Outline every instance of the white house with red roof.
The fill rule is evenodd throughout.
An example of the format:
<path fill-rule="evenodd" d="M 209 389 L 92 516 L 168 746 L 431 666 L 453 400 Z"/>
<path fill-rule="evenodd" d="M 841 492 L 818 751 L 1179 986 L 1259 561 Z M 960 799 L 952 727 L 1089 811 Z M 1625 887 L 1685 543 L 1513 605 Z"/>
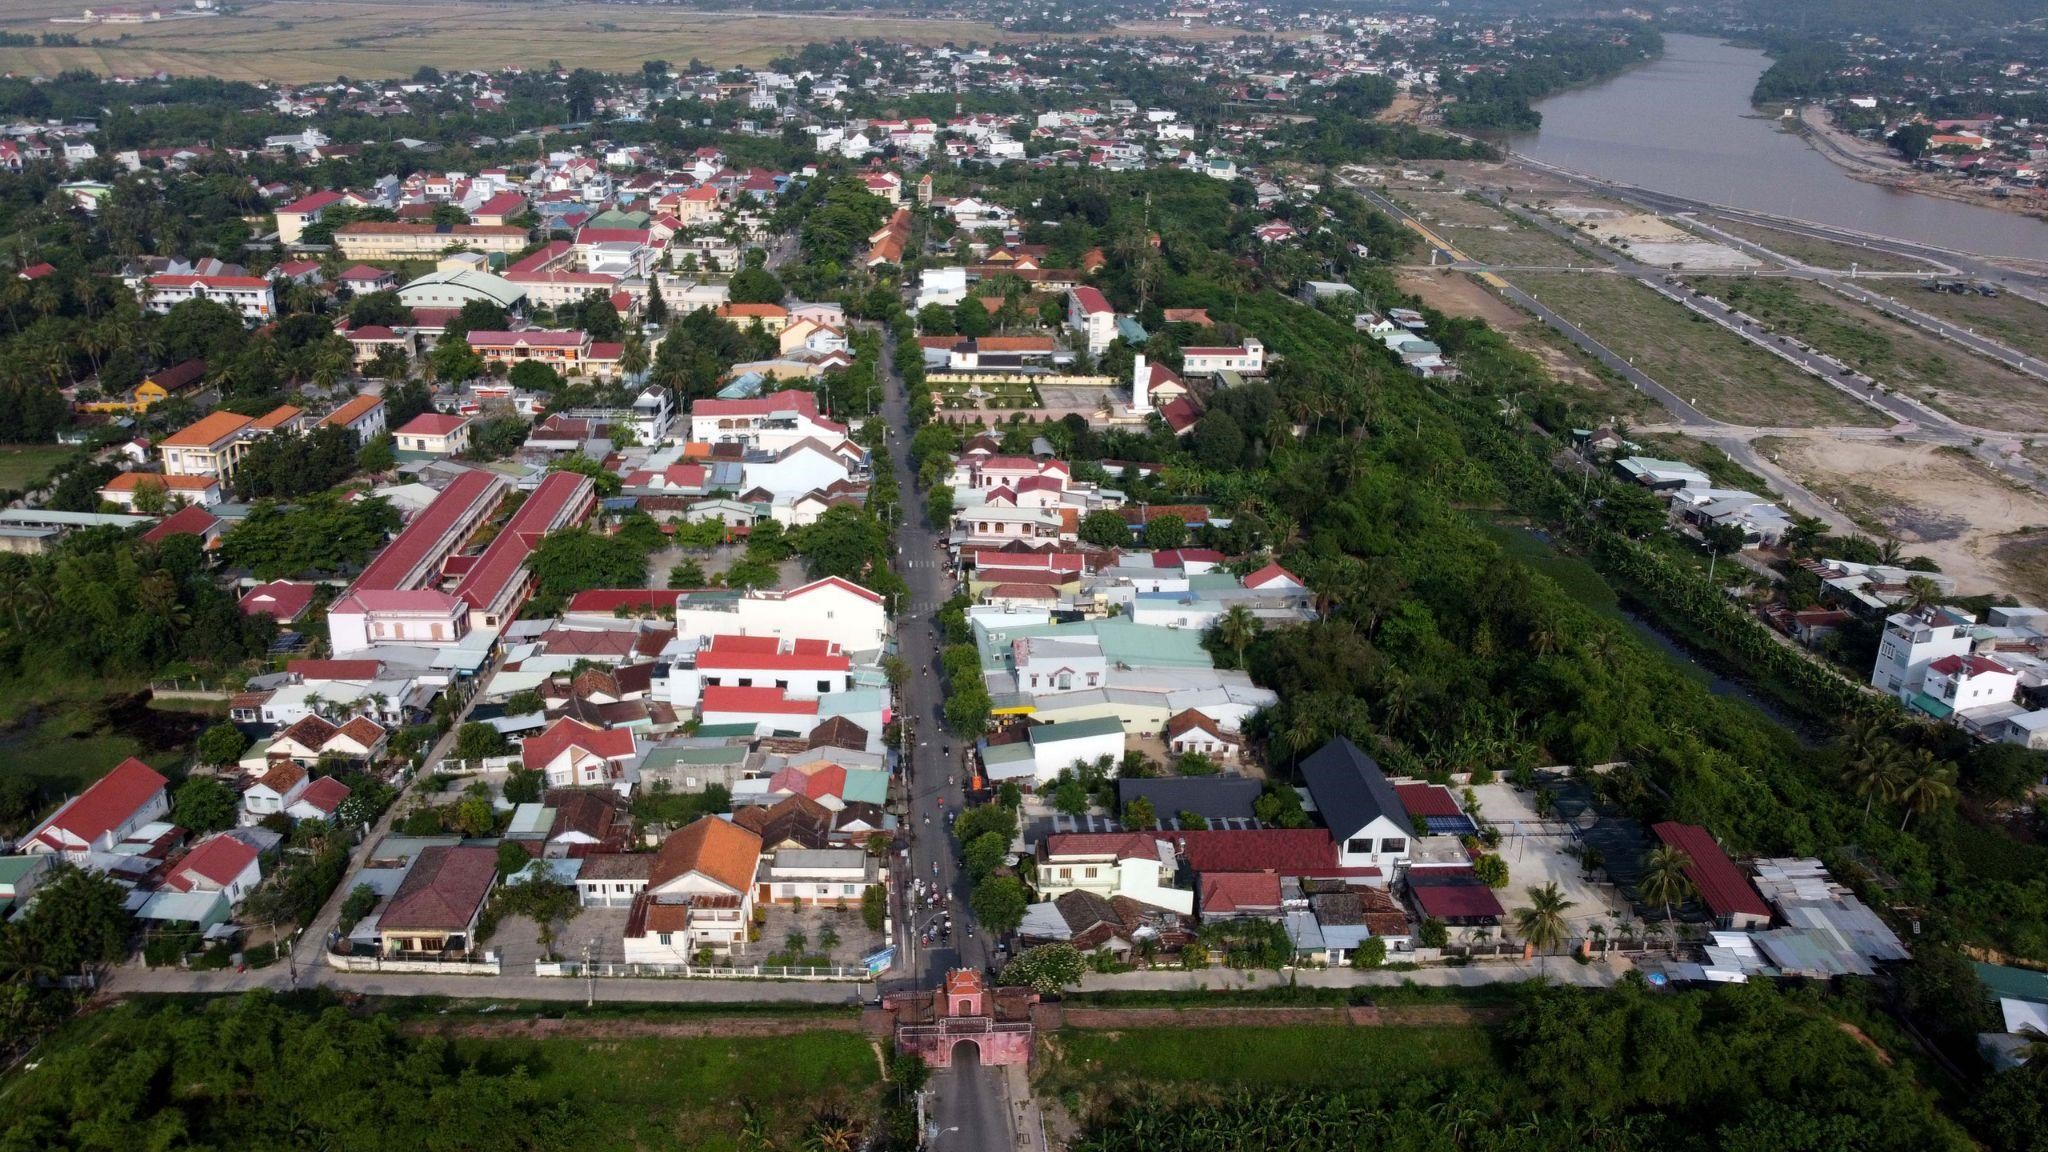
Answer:
<path fill-rule="evenodd" d="M 877 593 L 833 575 L 790 590 L 755 590 L 736 598 L 720 595 L 698 602 L 688 592 L 645 589 L 602 589 L 578 593 L 569 600 L 565 621 L 572 625 L 614 627 L 621 612 L 664 616 L 682 638 L 727 634 L 822 639 L 850 654 L 875 653 L 882 648 L 890 632 L 884 599 Z"/>
<path fill-rule="evenodd" d="M 196 846 L 166 872 L 162 885 L 165 890 L 182 893 L 221 893 L 231 906 L 239 904 L 261 881 L 260 856 L 255 847 L 232 834 L 223 832 L 211 836 Z"/>
<path fill-rule="evenodd" d="M 847 426 L 820 416 L 815 393 L 791 389 L 752 398 L 731 400 L 701 399 L 692 404 L 690 440 L 707 443 L 734 443 L 777 453 L 808 438 L 835 445 L 847 438 Z"/>
<path fill-rule="evenodd" d="M 389 270 L 365 264 L 357 264 L 341 272 L 337 278 L 338 285 L 357 295 L 397 288 L 396 274 Z"/>
<path fill-rule="evenodd" d="M 535 360 L 565 373 L 574 373 L 581 369 L 590 352 L 591 342 L 587 333 L 579 330 L 552 330 L 529 329 L 518 331 L 471 331 L 465 336 L 471 348 L 488 364 L 514 365 L 522 361 Z"/>
<path fill-rule="evenodd" d="M 1083 284 L 1068 291 L 1068 328 L 1083 337 L 1089 356 L 1099 356 L 1116 337 L 1116 314 L 1100 290 Z"/>
<path fill-rule="evenodd" d="M 1271 563 L 1243 578 L 1244 587 L 1251 590 L 1269 590 L 1277 592 L 1294 591 L 1304 591 L 1307 587 L 1301 579 L 1276 563 Z"/>
<path fill-rule="evenodd" d="M 638 752 L 631 730 L 599 728 L 567 716 L 549 724 L 541 733 L 525 738 L 520 747 L 521 764 L 526 770 L 542 772 L 549 787 L 592 787 L 629 784 Z"/>
<path fill-rule="evenodd" d="M 723 687 L 779 689 L 791 698 L 811 700 L 850 689 L 851 659 L 837 644 L 829 640 L 719 634 L 670 666 L 670 701 L 677 709 L 696 711 L 706 690 Z"/>
<path fill-rule="evenodd" d="M 140 760 L 131 757 L 63 805 L 19 842 L 16 851 L 28 855 L 54 853 L 74 862 L 83 862 L 90 853 L 109 851 L 135 831 L 167 816 L 170 808 L 166 779 Z"/>
<path fill-rule="evenodd" d="M 1945 655 L 1928 663 L 1920 692 L 1907 700 L 1910 706 L 1938 719 L 1967 718 L 1974 710 L 2010 703 L 2016 696 L 2019 684 L 2019 674 L 1993 657 L 1971 653 Z"/>
<path fill-rule="evenodd" d="M 265 321 L 275 316 L 277 311 L 275 295 L 271 281 L 260 277 L 241 276 L 176 274 L 160 274 L 149 276 L 144 283 L 143 302 L 151 312 L 166 313 L 179 304 L 195 300 L 211 300 L 233 310 L 246 321 Z"/>
<path fill-rule="evenodd" d="M 1025 490 L 1027 484 L 1034 486 L 1051 485 L 1054 492 L 1064 492 L 1072 482 L 1071 468 L 1064 461 L 1021 456 L 981 455 L 963 455 L 956 464 L 948 483 L 958 491 L 987 490 L 1005 487 L 1015 491 Z"/>
<path fill-rule="evenodd" d="M 1239 346 L 1190 346 L 1181 349 L 1183 359 L 1182 373 L 1192 376 L 1206 376 L 1228 371 L 1244 375 L 1257 375 L 1265 372 L 1265 348 L 1256 337 L 1247 337 Z"/>
<path fill-rule="evenodd" d="M 468 449 L 471 418 L 463 415 L 425 412 L 414 417 L 393 433 L 394 445 L 398 451 L 445 456 L 457 455 Z"/>
<path fill-rule="evenodd" d="M 350 795 L 351 790 L 332 775 L 313 779 L 296 799 L 286 807 L 285 811 L 293 820 L 320 819 L 333 823 L 338 820 L 341 803 Z"/>
<path fill-rule="evenodd" d="M 279 240 L 284 246 L 298 245 L 306 228 L 318 222 L 324 210 L 342 202 L 344 196 L 333 191 L 319 190 L 276 210 Z"/>
<path fill-rule="evenodd" d="M 1039 844 L 1036 882 L 1042 897 L 1050 901 L 1069 891 L 1086 891 L 1105 897 L 1124 896 L 1144 904 L 1189 914 L 1193 911 L 1194 892 L 1172 887 L 1178 864 L 1171 841 L 1147 832 L 1057 833 L 1046 836 Z"/>
<path fill-rule="evenodd" d="M 799 698 L 785 689 L 769 685 L 748 687 L 726 686 L 703 688 L 699 702 L 699 717 L 704 725 L 753 725 L 757 736 L 780 734 L 807 736 L 821 720 L 819 701 L 815 698 Z"/>

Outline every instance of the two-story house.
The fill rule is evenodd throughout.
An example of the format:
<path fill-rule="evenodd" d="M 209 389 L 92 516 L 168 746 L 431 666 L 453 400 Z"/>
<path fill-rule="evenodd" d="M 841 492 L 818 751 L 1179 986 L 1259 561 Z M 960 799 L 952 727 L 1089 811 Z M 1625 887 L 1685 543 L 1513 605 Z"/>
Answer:
<path fill-rule="evenodd" d="M 1142 903 L 1187 914 L 1193 912 L 1194 892 L 1172 887 L 1178 859 L 1170 840 L 1143 832 L 1116 833 L 1063 833 L 1046 836 L 1037 851 L 1036 884 L 1043 898 L 1053 900 L 1068 891 L 1084 891 L 1105 897 L 1124 896 Z"/>
<path fill-rule="evenodd" d="M 624 934 L 625 959 L 629 963 L 685 964 L 702 948 L 730 955 L 744 944 L 752 915 L 762 848 L 762 837 L 719 816 L 706 816 L 664 839 L 651 866 L 646 889 L 634 901 Z"/>
<path fill-rule="evenodd" d="M 1339 866 L 1346 868 L 1375 868 L 1391 878 L 1410 858 L 1415 832 L 1403 802 L 1374 759 L 1346 738 L 1338 736 L 1301 762 L 1301 770 L 1315 808 L 1321 815 L 1337 850 Z"/>

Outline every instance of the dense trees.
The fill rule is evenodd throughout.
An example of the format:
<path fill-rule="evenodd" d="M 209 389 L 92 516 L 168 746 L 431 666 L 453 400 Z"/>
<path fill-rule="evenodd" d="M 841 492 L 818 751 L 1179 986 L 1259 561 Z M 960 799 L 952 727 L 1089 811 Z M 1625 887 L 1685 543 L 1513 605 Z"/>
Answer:
<path fill-rule="evenodd" d="M 554 612 L 570 594 L 587 589 L 611 587 L 639 587 L 645 584 L 647 558 L 644 550 L 625 540 L 579 528 L 549 534 L 534 552 L 529 563 L 538 587 L 529 611 L 537 613 Z"/>
<path fill-rule="evenodd" d="M 324 493 L 292 506 L 261 501 L 223 537 L 220 553 L 229 564 L 250 569 L 261 579 L 316 574 L 337 574 L 361 567 L 400 525 L 398 514 L 385 499 L 375 497 L 349 501 Z"/>

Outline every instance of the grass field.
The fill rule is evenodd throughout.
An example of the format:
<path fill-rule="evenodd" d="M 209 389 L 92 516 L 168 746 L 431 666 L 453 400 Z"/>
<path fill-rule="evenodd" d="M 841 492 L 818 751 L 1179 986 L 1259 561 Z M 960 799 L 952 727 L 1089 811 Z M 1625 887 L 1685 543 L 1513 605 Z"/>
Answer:
<path fill-rule="evenodd" d="M 46 805 L 75 793 L 128 757 L 140 757 L 161 770 L 180 766 L 200 732 L 224 714 L 224 708 L 158 707 L 137 697 L 144 685 L 137 683 L 73 682 L 50 684 L 17 682 L 0 683 L 0 774 L 26 776 L 36 782 Z"/>
<path fill-rule="evenodd" d="M 0 27 L 12 32 L 73 34 L 87 45 L 76 48 L 0 48 L 0 69 L 19 74 L 53 75 L 65 69 L 86 68 L 107 76 L 156 72 L 301 83 L 337 77 L 408 77 L 422 64 L 448 68 L 539 67 L 554 59 L 566 66 L 632 72 L 643 59 L 666 59 L 679 64 L 695 57 L 718 66 L 761 65 L 808 42 L 875 37 L 922 43 L 978 41 L 984 43 L 1018 39 L 988 24 L 970 21 L 913 19 L 879 14 L 693 12 L 677 9 L 546 0 L 517 4 L 438 0 L 417 4 L 353 0 L 335 3 L 285 0 L 251 3 L 231 15 L 136 25 L 50 25 L 50 14 L 76 14 L 83 5 L 30 0 L 9 6 Z"/>
<path fill-rule="evenodd" d="M 1597 264 L 1598 257 L 1575 251 L 1570 245 L 1487 204 L 1454 192 L 1404 188 L 1393 196 L 1413 209 L 1426 225 L 1471 257 L 1489 264 L 1558 266 L 1570 264 L 1587 265 Z"/>
<path fill-rule="evenodd" d="M 1719 419 L 1750 425 L 1773 426 L 1878 425 L 1876 414 L 1820 381 L 1631 280 L 1609 275 L 1532 273 L 1514 275 L 1512 281 L 1661 383 Z"/>
<path fill-rule="evenodd" d="M 0 444 L 0 490 L 26 491 L 45 480 L 56 466 L 79 450 L 75 447 L 57 444 Z"/>
<path fill-rule="evenodd" d="M 1815 239 L 1744 222 L 1735 222 L 1711 215 L 1704 222 L 1719 230 L 1750 241 L 1797 262 L 1811 266 L 1847 271 L 1853 262 L 1861 271 L 1885 271 L 1898 272 L 1931 270 L 1922 262 L 1858 246 Z"/>
<path fill-rule="evenodd" d="M 454 1046 L 494 1071 L 522 1067 L 545 1094 L 576 1099 L 584 1104 L 581 1147 L 586 1152 L 629 1152 L 657 1148 L 687 1148 L 701 1152 L 724 1152 L 745 1147 L 740 1131 L 742 1099 L 761 1112 L 782 1147 L 795 1147 L 815 1108 L 836 1107 L 855 1115 L 867 1113 L 867 1098 L 881 1081 L 878 1060 L 868 1040 L 853 1032 L 818 1032 L 792 1036 L 749 1038 L 659 1038 L 503 1040 L 458 1040 Z"/>
<path fill-rule="evenodd" d="M 2048 383 L 1974 355 L 1934 335 L 1847 300 L 1810 281 L 1754 279 L 1697 281 L 1693 287 L 1719 298 L 1779 330 L 1787 332 L 1874 377 L 1888 387 L 1927 402 L 1953 416 L 1978 426 L 2026 431 L 2048 428 Z"/>
<path fill-rule="evenodd" d="M 1043 1085 L 1050 1092 L 1085 1089 L 1117 1081 L 1177 1084 L 1277 1086 L 1342 1085 L 1425 1073 L 1463 1071 L 1484 1073 L 1496 1067 L 1486 1031 L 1469 1024 L 1433 1027 L 1367 1027 L 1283 1026 L 1235 1029 L 1207 1028 L 1092 1031 L 1065 1029 L 1046 1039 Z"/>
<path fill-rule="evenodd" d="M 1905 306 L 1972 329 L 1983 335 L 2035 356 L 2048 357 L 2048 308 L 2007 292 L 1995 297 L 1985 297 L 1975 294 L 1959 295 L 1922 289 L 1910 282 L 1877 286 L 1879 291 Z"/>

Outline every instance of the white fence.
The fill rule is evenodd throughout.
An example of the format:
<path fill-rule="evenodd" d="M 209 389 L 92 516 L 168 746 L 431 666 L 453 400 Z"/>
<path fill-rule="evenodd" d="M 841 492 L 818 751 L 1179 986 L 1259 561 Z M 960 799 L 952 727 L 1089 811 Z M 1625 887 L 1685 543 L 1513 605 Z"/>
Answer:
<path fill-rule="evenodd" d="M 329 967 L 339 971 L 401 973 L 451 975 L 501 975 L 501 964 L 496 952 L 488 953 L 486 960 L 476 961 L 422 959 L 390 959 L 380 956 L 344 956 L 329 952 L 326 958 Z"/>
<path fill-rule="evenodd" d="M 591 964 L 587 975 L 608 978 L 739 979 L 817 981 L 866 981 L 874 978 L 865 967 L 839 965 L 814 967 L 753 965 L 709 966 L 644 963 L 606 963 Z M 565 960 L 556 962 L 536 961 L 535 974 L 542 977 L 580 978 L 587 974 L 582 962 Z"/>

